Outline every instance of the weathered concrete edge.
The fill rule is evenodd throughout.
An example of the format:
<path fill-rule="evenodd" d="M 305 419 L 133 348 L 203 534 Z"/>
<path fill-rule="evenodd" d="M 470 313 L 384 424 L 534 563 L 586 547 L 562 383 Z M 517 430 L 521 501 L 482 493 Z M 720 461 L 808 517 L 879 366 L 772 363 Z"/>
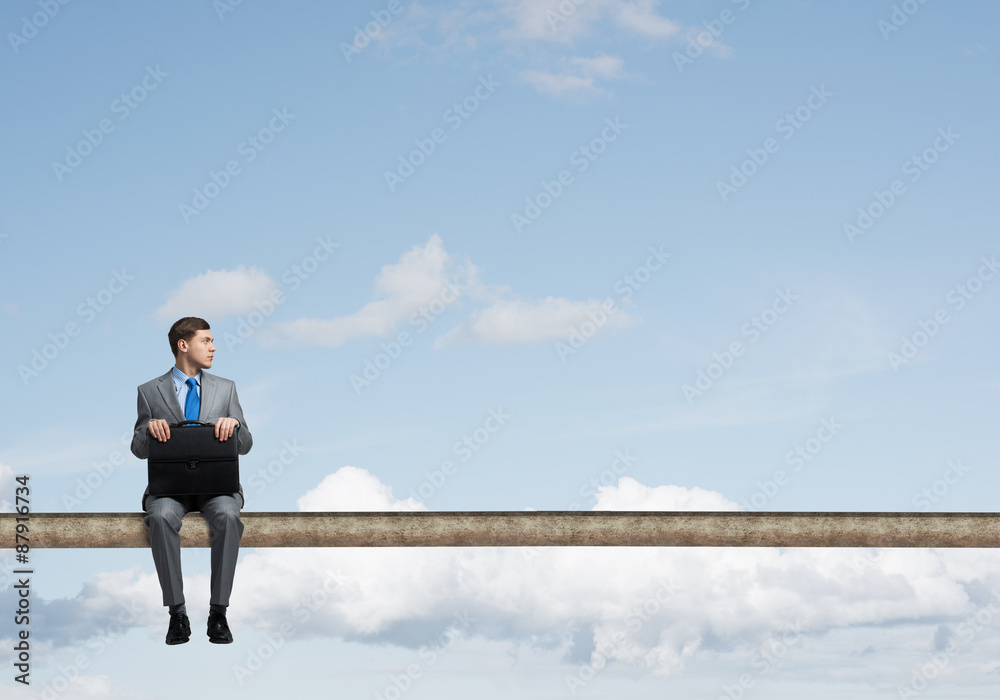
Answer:
<path fill-rule="evenodd" d="M 243 547 L 289 547 L 590 546 L 829 547 L 961 547 L 994 548 L 1000 546 L 1000 514 L 984 513 L 663 511 L 396 511 L 388 512 L 243 512 Z M 141 548 L 150 546 L 142 513 L 39 513 L 29 516 L 29 543 L 32 548 Z M 182 547 L 209 547 L 208 526 L 197 512 L 186 515 L 182 532 Z M 0 513 L 0 543 L 12 549 L 16 514 Z"/>

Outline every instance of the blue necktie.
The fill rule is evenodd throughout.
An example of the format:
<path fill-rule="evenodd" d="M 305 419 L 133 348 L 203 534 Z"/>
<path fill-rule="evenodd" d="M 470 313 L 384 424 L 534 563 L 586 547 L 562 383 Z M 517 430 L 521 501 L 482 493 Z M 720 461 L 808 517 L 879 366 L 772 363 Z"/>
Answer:
<path fill-rule="evenodd" d="M 188 386 L 188 390 L 185 407 L 185 420 L 198 420 L 200 412 L 200 399 L 198 395 L 196 382 L 194 378 L 189 378 L 185 381 Z"/>

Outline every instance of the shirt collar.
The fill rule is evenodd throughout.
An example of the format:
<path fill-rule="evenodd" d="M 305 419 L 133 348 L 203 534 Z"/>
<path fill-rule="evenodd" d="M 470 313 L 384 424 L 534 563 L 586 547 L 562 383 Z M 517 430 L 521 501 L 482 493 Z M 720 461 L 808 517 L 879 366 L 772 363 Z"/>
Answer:
<path fill-rule="evenodd" d="M 176 365 L 172 367 L 171 374 L 174 382 L 175 390 L 179 391 L 180 387 L 187 382 L 188 378 Z M 200 388 L 202 376 L 200 369 L 194 378 L 197 386 Z"/>

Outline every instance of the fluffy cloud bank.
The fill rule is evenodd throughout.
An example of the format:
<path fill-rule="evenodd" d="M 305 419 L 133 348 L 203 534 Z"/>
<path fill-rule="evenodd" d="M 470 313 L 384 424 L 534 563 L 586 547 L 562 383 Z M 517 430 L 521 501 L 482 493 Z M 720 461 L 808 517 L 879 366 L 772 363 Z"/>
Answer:
<path fill-rule="evenodd" d="M 896 628 L 907 644 L 913 643 L 907 627 L 936 626 L 936 633 L 914 652 L 929 655 L 950 639 L 962 639 L 964 620 L 999 603 L 1000 559 L 993 551 L 703 548 L 560 548 L 341 548 L 248 550 L 239 566 L 230 619 L 269 632 L 291 624 L 296 639 L 323 637 L 416 648 L 463 623 L 459 634 L 512 644 L 562 649 L 567 662 L 596 664 L 611 660 L 656 676 L 679 673 L 691 657 L 764 647 L 782 639 L 815 639 L 832 632 Z M 59 643 L 82 642 L 131 605 L 127 626 L 147 626 L 158 639 L 163 623 L 155 577 L 134 569 L 95 576 L 76 598 L 45 603 L 41 610 Z M 336 471 L 299 499 L 301 510 L 423 510 L 414 499 L 396 499 L 389 488 L 366 470 L 347 466 Z M 616 485 L 601 487 L 594 510 L 736 510 L 738 505 L 716 492 L 669 485 L 650 487 L 624 476 Z M 987 624 L 968 641 L 967 650 L 995 648 L 997 633 Z M 207 589 L 207 573 L 185 584 Z"/>

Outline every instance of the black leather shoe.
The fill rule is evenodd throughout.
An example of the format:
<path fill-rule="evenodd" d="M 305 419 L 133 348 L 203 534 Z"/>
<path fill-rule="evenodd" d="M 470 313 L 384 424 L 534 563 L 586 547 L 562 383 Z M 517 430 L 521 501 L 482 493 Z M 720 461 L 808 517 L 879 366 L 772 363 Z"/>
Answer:
<path fill-rule="evenodd" d="M 176 613 L 170 615 L 170 620 L 168 630 L 166 637 L 166 644 L 173 645 L 185 643 L 189 641 L 191 631 L 188 616 L 184 613 Z"/>
<path fill-rule="evenodd" d="M 218 613 L 210 612 L 208 617 L 207 634 L 211 643 L 220 644 L 227 644 L 233 642 L 233 638 L 224 613 Z"/>

